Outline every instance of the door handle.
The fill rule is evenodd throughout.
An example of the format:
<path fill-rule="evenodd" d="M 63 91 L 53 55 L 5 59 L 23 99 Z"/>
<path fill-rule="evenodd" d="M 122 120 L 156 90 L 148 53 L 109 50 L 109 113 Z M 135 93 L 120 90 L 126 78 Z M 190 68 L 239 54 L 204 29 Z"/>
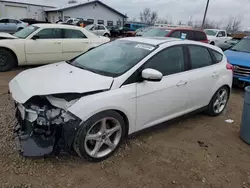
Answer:
<path fill-rule="evenodd" d="M 178 87 L 183 86 L 187 84 L 187 81 L 184 81 L 183 80 L 179 81 L 176 85 Z"/>

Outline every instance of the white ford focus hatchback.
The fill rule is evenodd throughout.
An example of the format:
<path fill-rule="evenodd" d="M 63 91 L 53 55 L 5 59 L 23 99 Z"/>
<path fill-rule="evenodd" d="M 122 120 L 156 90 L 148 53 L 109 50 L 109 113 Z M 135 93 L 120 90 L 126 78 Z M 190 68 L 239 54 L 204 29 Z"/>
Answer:
<path fill-rule="evenodd" d="M 225 56 L 219 48 L 198 42 L 167 38 L 141 38 L 134 37 L 117 40 L 93 49 L 71 60 L 28 70 L 21 73 L 10 82 L 9 87 L 17 108 L 16 113 L 18 124 L 15 129 L 17 147 L 23 156 L 42 156 L 56 154 L 60 152 L 73 150 L 80 156 L 90 161 L 100 161 L 110 156 L 119 146 L 122 140 L 129 134 L 178 117 L 197 110 L 204 109 L 210 115 L 215 116 L 220 114 L 225 108 L 229 98 L 232 82 L 233 71 Z"/>

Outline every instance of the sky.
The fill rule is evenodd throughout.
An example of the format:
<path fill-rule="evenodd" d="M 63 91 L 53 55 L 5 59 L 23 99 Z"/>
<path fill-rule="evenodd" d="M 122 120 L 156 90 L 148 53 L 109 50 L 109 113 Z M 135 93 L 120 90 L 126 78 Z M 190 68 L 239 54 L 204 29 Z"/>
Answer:
<path fill-rule="evenodd" d="M 150 8 L 150 9 L 158 12 L 158 17 L 163 18 L 171 19 L 174 23 L 178 23 L 180 21 L 187 23 L 190 19 L 194 21 L 202 20 L 207 0 L 100 0 L 115 9 L 123 13 L 128 15 L 130 21 L 131 20 L 135 19 L 139 20 L 139 13 L 145 8 Z M 236 17 L 242 20 L 242 29 L 250 28 L 250 0 L 210 0 L 209 8 L 208 10 L 207 17 L 209 20 L 213 20 L 222 24 L 226 24 L 231 17 Z M 65 4 L 69 0 L 44 0 L 47 1 L 54 2 L 58 4 Z M 87 0 L 78 0 L 78 2 L 87 2 Z M 35 2 L 40 0 L 32 0 Z"/>

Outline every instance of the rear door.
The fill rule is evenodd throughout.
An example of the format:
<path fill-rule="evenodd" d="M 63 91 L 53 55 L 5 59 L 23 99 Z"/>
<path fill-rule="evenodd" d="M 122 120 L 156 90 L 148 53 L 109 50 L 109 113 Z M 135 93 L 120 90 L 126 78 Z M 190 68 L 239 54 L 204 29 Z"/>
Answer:
<path fill-rule="evenodd" d="M 9 19 L 9 28 L 11 33 L 15 33 L 17 31 L 18 21 L 13 19 Z"/>
<path fill-rule="evenodd" d="M 188 103 L 188 107 L 189 111 L 192 111 L 208 105 L 209 102 L 214 93 L 214 91 L 213 91 L 216 80 L 218 80 L 219 75 L 219 71 L 218 64 L 214 64 L 214 62 L 210 52 L 207 48 L 202 46 L 196 45 L 186 45 L 187 49 L 189 53 L 189 63 L 190 69 L 188 72 L 188 76 L 189 80 L 188 85 L 186 92 L 186 93 L 189 97 Z"/>
<path fill-rule="evenodd" d="M 89 40 L 80 30 L 68 29 L 63 29 L 62 49 L 62 59 L 65 60 L 69 60 L 79 55 L 84 52 L 86 52 L 89 48 Z"/>
<path fill-rule="evenodd" d="M 38 39 L 34 39 L 26 40 L 25 44 L 26 58 L 28 63 L 31 64 L 41 64 L 52 63 L 62 61 L 62 29 L 56 28 L 45 28 L 40 31 L 36 34 L 35 35 Z"/>

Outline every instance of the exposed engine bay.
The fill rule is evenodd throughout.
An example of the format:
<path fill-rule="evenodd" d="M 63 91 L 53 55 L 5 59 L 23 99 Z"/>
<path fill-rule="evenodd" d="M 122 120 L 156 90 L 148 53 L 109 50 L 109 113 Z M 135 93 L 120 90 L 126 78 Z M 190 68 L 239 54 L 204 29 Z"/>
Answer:
<path fill-rule="evenodd" d="M 23 156 L 30 157 L 37 157 L 51 155 L 57 155 L 63 152 L 71 152 L 72 146 L 76 132 L 81 120 L 68 112 L 67 113 L 67 108 L 71 105 L 75 103 L 77 99 L 69 101 L 62 98 L 56 98 L 52 96 L 46 96 L 42 97 L 38 96 L 33 97 L 24 104 L 20 104 L 16 103 L 16 116 L 18 123 L 14 130 L 17 148 Z"/>

